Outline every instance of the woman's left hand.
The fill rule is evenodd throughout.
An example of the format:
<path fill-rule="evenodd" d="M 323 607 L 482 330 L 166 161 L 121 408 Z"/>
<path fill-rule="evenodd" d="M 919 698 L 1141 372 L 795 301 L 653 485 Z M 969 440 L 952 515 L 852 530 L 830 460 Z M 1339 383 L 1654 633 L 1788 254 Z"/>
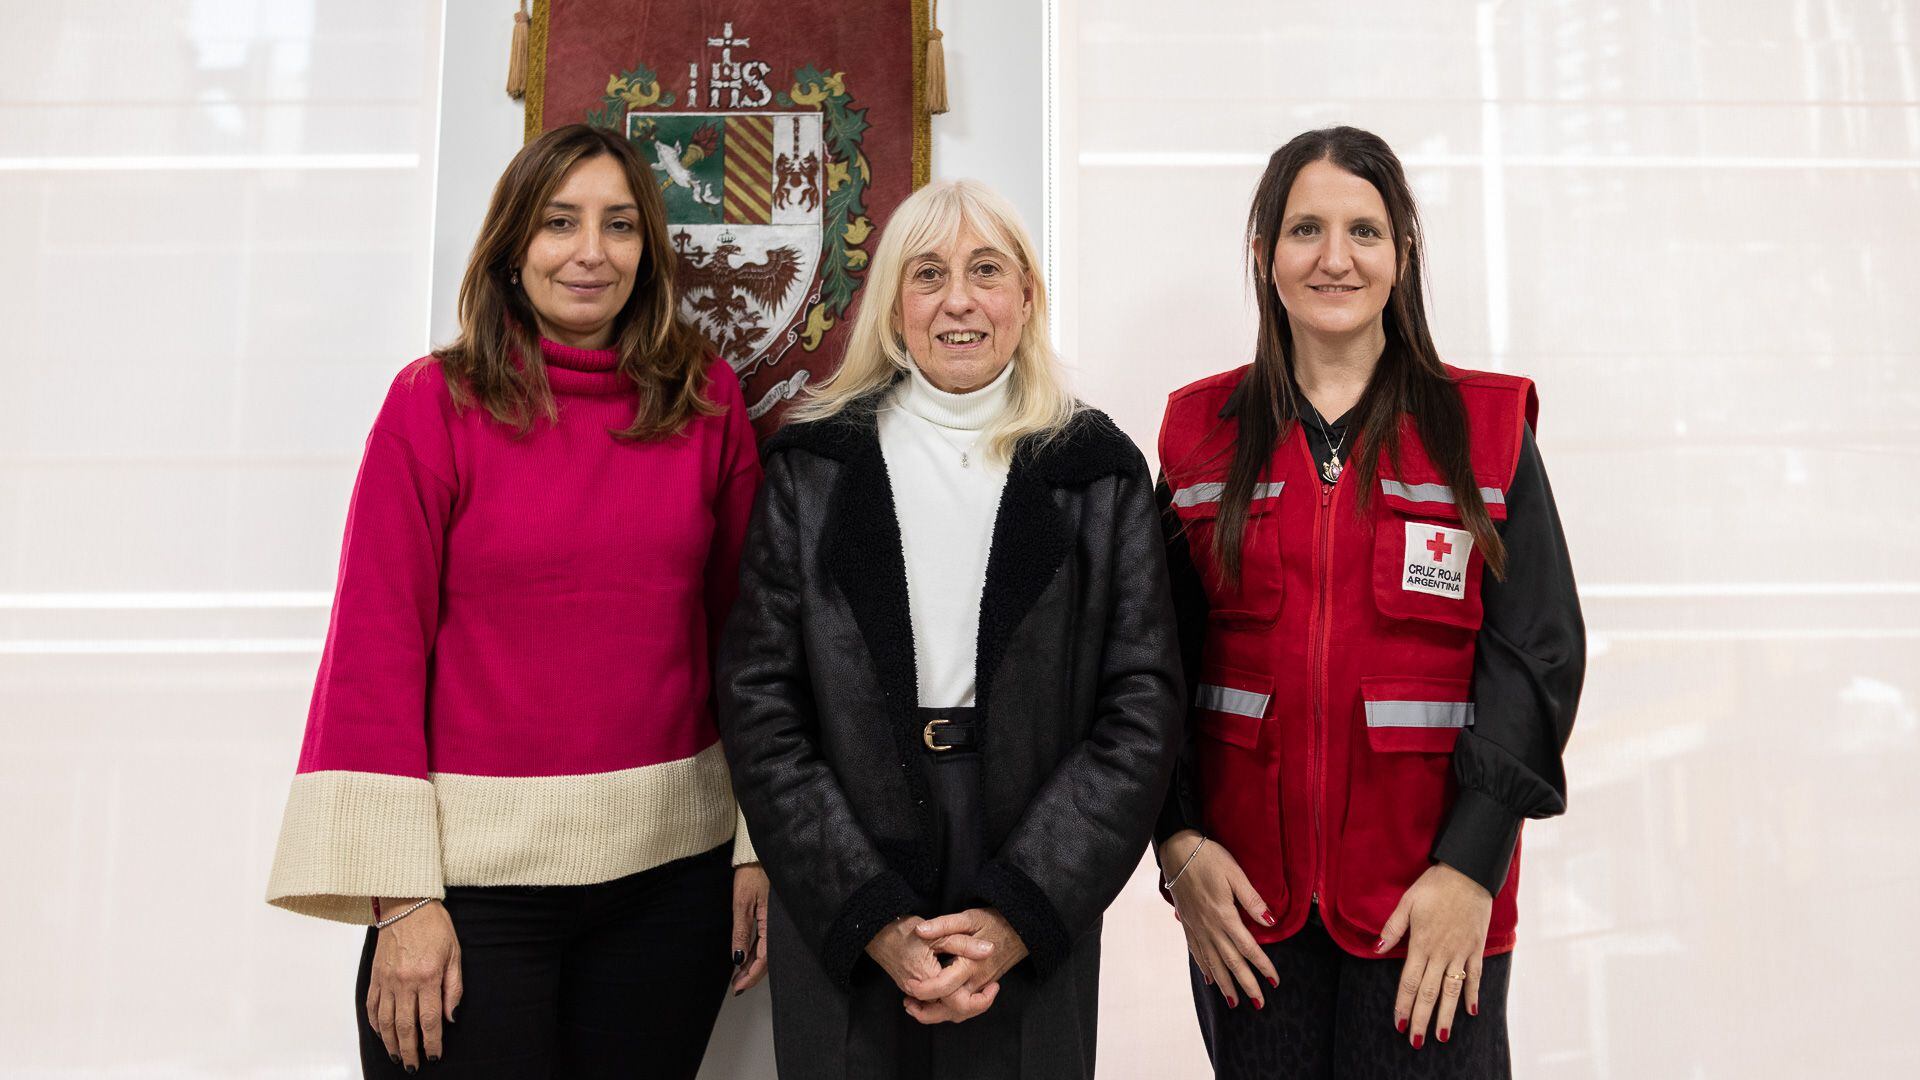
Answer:
<path fill-rule="evenodd" d="M 975 973 L 960 990 L 940 1001 L 922 1002 L 909 997 L 905 1002 L 907 1012 L 922 1023 L 961 1022 L 983 1013 L 992 1003 L 1002 976 L 1029 954 L 1023 940 L 1001 913 L 995 908 L 976 908 L 926 921 L 916 928 L 916 935 L 939 953 L 971 958 L 977 956 L 979 942 L 989 947 L 984 959 L 973 959 Z"/>
<path fill-rule="evenodd" d="M 732 945 L 735 973 L 731 991 L 736 996 L 760 982 L 767 970 L 767 952 L 766 929 L 769 883 L 767 875 L 758 863 L 748 863 L 735 868 L 733 878 L 732 919 Z"/>
<path fill-rule="evenodd" d="M 1491 915 L 1492 897 L 1483 886 L 1448 865 L 1435 863 L 1406 892 L 1384 927 L 1375 953 L 1391 950 L 1403 936 L 1408 936 L 1408 952 L 1394 1006 L 1394 1022 L 1416 1050 L 1422 1045 L 1431 1019 L 1440 1043 L 1449 1039 L 1457 1006 L 1464 995 L 1469 1015 L 1477 1015 L 1484 949 Z"/>

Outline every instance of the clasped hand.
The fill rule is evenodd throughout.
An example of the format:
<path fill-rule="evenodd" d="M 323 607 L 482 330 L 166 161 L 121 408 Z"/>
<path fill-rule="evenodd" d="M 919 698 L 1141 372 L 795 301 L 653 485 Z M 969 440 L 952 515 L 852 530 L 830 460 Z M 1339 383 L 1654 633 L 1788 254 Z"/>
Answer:
<path fill-rule="evenodd" d="M 1001 977 L 1029 953 L 1020 936 L 995 908 L 976 908 L 927 920 L 912 915 L 895 921 L 877 933 L 865 949 L 905 994 L 903 1003 L 908 1013 L 921 1023 L 963 1022 L 985 1012 L 997 997 Z"/>

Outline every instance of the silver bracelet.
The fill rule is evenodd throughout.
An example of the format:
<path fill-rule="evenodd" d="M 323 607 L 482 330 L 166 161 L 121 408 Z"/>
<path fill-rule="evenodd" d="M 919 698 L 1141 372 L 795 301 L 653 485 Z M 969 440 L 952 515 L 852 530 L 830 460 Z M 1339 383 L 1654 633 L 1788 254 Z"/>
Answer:
<path fill-rule="evenodd" d="M 1178 871 L 1172 878 L 1163 881 L 1162 889 L 1170 893 L 1173 887 L 1184 874 L 1188 868 L 1208 841 L 1203 835 L 1200 843 L 1196 845 Z"/>
<path fill-rule="evenodd" d="M 383 919 L 377 920 L 373 924 L 376 929 L 383 929 L 401 920 L 432 901 L 434 898 L 429 897 L 417 901 L 396 914 L 390 916 Z"/>

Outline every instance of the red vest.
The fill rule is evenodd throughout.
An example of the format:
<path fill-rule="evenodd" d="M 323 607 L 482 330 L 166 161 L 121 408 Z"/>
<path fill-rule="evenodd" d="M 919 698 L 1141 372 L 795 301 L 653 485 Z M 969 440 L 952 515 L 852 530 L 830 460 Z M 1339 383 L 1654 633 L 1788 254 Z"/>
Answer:
<path fill-rule="evenodd" d="M 1422 447 L 1410 416 L 1402 421 L 1400 469 L 1384 458 L 1367 511 L 1357 505 L 1358 469 L 1325 485 L 1298 424 L 1280 444 L 1250 506 L 1238 587 L 1224 585 L 1212 554 L 1213 528 L 1238 426 L 1220 412 L 1248 367 L 1200 381 L 1171 394 L 1160 437 L 1160 460 L 1211 603 L 1201 672 L 1189 717 L 1197 746 L 1204 833 L 1229 849 L 1278 918 L 1274 928 L 1246 922 L 1258 941 L 1276 942 L 1300 930 L 1315 897 L 1332 938 L 1349 952 L 1367 957 L 1403 892 L 1430 866 L 1430 850 L 1457 794 L 1449 757 L 1461 728 L 1474 722 L 1470 690 L 1481 609 L 1482 554 L 1464 529 L 1451 487 Z M 1531 381 L 1513 376 L 1449 369 L 1458 380 L 1469 426 L 1470 460 L 1490 516 L 1501 521 L 1523 434 L 1538 409 Z M 1487 953 L 1513 948 L 1519 855 L 1493 907 Z"/>

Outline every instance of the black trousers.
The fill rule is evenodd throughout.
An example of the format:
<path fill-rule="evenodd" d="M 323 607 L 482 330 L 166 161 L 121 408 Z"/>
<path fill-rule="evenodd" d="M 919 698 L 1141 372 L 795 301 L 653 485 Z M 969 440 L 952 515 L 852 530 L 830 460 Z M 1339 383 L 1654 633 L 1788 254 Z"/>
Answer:
<path fill-rule="evenodd" d="M 443 1078 L 695 1077 L 731 975 L 731 842 L 708 852 L 598 885 L 536 887 L 449 887 L 445 901 L 460 943 L 464 992 L 454 1023 L 445 1025 L 442 1061 L 421 1067 L 421 1076 Z M 368 930 L 353 1001 L 365 1077 L 405 1077 L 367 1021 L 364 1008 L 377 933 Z"/>
<path fill-rule="evenodd" d="M 1511 1075 L 1506 1022 L 1506 1000 L 1512 954 L 1487 957 L 1483 963 L 1479 1016 L 1466 1015 L 1464 1000 L 1456 1012 L 1448 1043 L 1437 1043 L 1430 1024 L 1427 1039 L 1418 1051 L 1394 1028 L 1393 1009 L 1404 960 L 1358 958 L 1342 950 L 1328 935 L 1316 914 L 1298 934 L 1264 948 L 1279 978 L 1279 987 L 1266 992 L 1264 1009 L 1256 1010 L 1245 996 L 1230 1009 L 1217 988 L 1206 984 L 1190 959 L 1190 976 L 1204 1040 L 1218 1080 L 1248 1080 L 1281 1077 L 1291 1080 L 1368 1080 L 1417 1077 L 1426 1080 L 1507 1080 Z"/>

